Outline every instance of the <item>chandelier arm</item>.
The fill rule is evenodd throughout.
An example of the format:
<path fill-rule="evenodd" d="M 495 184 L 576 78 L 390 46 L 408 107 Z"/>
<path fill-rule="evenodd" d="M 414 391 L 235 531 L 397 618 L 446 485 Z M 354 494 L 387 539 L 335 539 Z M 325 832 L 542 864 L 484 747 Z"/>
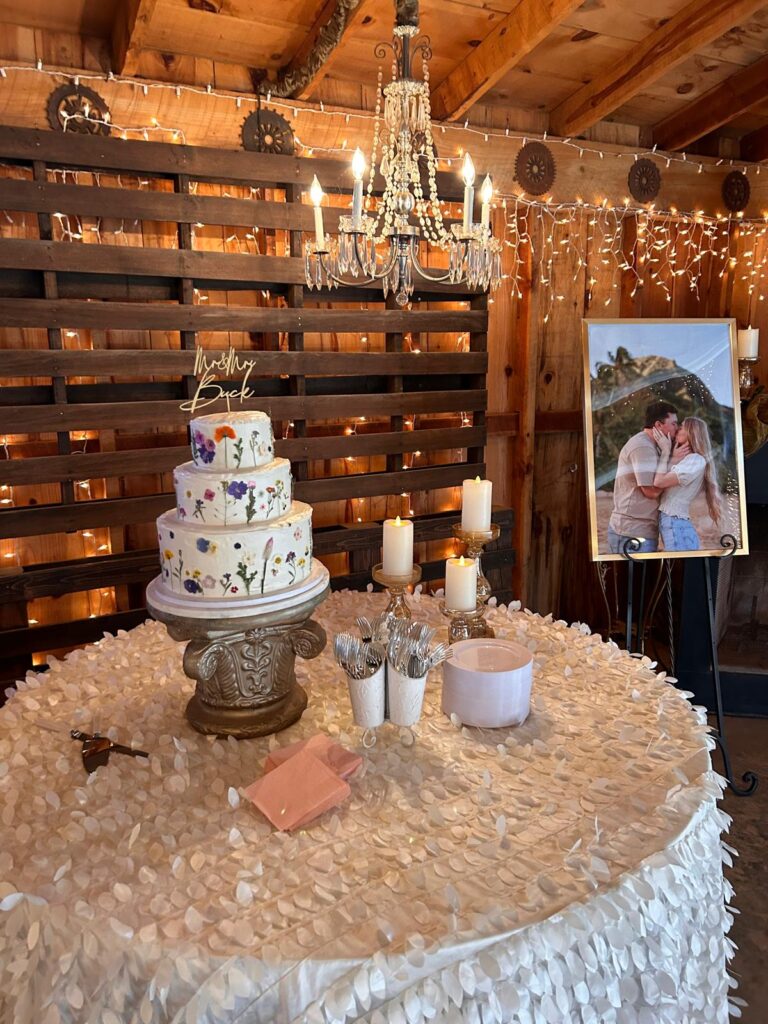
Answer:
<path fill-rule="evenodd" d="M 363 287 L 381 280 L 387 276 L 391 271 L 393 267 L 397 256 L 396 247 L 391 244 L 391 252 L 388 264 L 380 272 L 376 272 L 372 275 L 365 273 L 363 266 L 358 257 L 358 263 L 365 276 L 365 280 L 348 280 L 332 271 L 324 261 L 324 256 L 329 255 L 325 252 L 319 252 L 315 253 L 316 258 L 318 259 L 321 267 L 326 276 L 338 285 L 342 285 L 346 287 Z"/>
<path fill-rule="evenodd" d="M 419 258 L 415 239 L 411 239 L 411 257 L 413 265 L 418 274 L 425 280 L 436 283 L 443 282 L 449 280 L 451 275 L 450 270 L 440 274 L 434 275 L 427 270 L 421 263 Z"/>

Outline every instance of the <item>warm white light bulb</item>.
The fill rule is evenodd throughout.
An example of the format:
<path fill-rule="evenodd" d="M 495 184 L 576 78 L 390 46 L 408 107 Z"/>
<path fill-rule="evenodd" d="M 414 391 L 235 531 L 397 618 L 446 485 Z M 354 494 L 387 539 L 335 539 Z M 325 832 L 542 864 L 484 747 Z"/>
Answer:
<path fill-rule="evenodd" d="M 486 175 L 482 185 L 480 195 L 482 203 L 487 204 L 491 202 L 493 195 L 493 184 L 490 175 Z"/>
<path fill-rule="evenodd" d="M 355 151 L 352 158 L 352 171 L 355 181 L 361 181 L 365 170 L 365 158 L 359 146 Z"/>
<path fill-rule="evenodd" d="M 316 174 L 313 178 L 310 188 L 310 198 L 315 207 L 319 207 L 323 198 L 323 191 Z"/>
<path fill-rule="evenodd" d="M 462 170 L 462 174 L 464 182 L 467 187 L 471 187 L 474 183 L 475 177 L 475 170 L 473 162 L 468 151 L 465 155 Z"/>

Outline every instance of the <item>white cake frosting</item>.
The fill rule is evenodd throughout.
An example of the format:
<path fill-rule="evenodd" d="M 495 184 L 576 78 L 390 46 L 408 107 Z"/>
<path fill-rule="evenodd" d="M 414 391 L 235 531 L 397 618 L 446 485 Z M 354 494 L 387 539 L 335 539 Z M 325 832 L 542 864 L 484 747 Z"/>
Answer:
<path fill-rule="evenodd" d="M 271 422 L 264 412 L 231 412 L 198 417 L 190 421 L 192 460 L 176 468 L 173 475 L 178 507 L 161 515 L 157 521 L 162 586 L 192 601 L 212 599 L 250 599 L 303 582 L 310 574 L 312 566 L 312 508 L 292 499 L 292 480 L 289 460 L 275 457 Z"/>
<path fill-rule="evenodd" d="M 166 512 L 157 519 L 163 585 L 174 592 L 207 598 L 218 597 L 250 597 L 285 588 L 306 578 L 310 571 L 312 554 L 312 508 L 302 502 L 293 502 L 289 513 L 267 522 L 252 523 L 248 526 L 203 526 L 177 517 L 175 511 Z"/>
<path fill-rule="evenodd" d="M 256 411 L 250 412 L 239 411 L 213 414 L 193 419 L 190 424 L 192 458 L 195 465 L 212 470 L 241 470 L 265 465 L 274 459 L 274 442 L 271 421 L 267 414 Z"/>
<path fill-rule="evenodd" d="M 177 502 L 177 515 L 181 518 L 201 524 L 234 525 L 270 520 L 289 512 L 292 498 L 292 479 L 290 461 L 279 457 L 261 467 L 235 471 L 218 472 L 204 469 L 193 462 L 186 463 L 174 469 L 174 484 Z"/>

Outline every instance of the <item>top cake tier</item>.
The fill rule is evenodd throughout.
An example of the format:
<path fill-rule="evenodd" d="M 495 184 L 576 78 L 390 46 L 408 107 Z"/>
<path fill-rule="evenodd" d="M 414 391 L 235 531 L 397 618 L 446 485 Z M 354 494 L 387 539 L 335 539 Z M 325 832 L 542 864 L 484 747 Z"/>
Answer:
<path fill-rule="evenodd" d="M 255 468 L 269 463 L 274 457 L 274 442 L 271 421 L 267 414 L 259 411 L 238 411 L 206 415 L 192 419 L 190 425 L 192 459 L 196 465 L 211 470 L 234 470 Z"/>

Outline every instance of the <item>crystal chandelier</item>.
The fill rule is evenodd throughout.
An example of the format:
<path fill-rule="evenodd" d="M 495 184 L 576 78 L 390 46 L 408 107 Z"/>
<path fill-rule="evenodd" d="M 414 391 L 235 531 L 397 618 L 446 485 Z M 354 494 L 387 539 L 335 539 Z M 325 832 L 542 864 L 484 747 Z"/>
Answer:
<path fill-rule="evenodd" d="M 363 209 L 365 158 L 359 147 L 351 160 L 354 183 L 351 215 L 340 216 L 338 238 L 324 232 L 322 209 L 323 190 L 315 175 L 309 194 L 314 206 L 315 238 L 305 243 L 305 271 L 308 288 L 368 285 L 381 280 L 385 299 L 391 291 L 401 307 L 409 302 L 418 278 L 425 282 L 467 283 L 471 288 L 496 288 L 501 278 L 501 243 L 491 234 L 490 211 L 493 189 L 490 177 L 486 175 L 480 193 L 482 203 L 480 224 L 473 222 L 475 170 L 469 153 L 465 155 L 462 171 L 464 182 L 463 221 L 449 226 L 444 222 L 437 190 L 437 160 L 431 122 L 428 62 L 432 54 L 427 36 L 418 37 L 418 0 L 395 0 L 396 18 L 392 44 L 379 43 L 374 52 L 380 60 L 392 49 L 392 80 L 382 89 L 382 75 L 379 71 L 373 140 L 367 186 L 367 210 Z M 422 242 L 448 253 L 448 269 L 424 267 Z M 412 59 L 421 55 L 422 80 L 411 77 Z M 377 170 L 383 181 L 383 194 L 374 202 L 374 187 Z"/>

